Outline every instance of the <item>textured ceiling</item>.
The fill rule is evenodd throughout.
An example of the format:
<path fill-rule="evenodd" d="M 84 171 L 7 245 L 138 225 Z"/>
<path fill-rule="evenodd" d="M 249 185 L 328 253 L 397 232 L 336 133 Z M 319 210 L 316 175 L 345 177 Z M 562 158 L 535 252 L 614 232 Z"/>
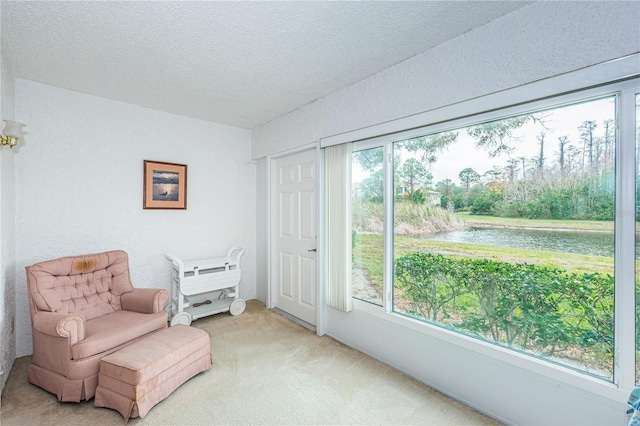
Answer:
<path fill-rule="evenodd" d="M 187 116 L 247 128 L 253 128 L 411 57 L 436 45 L 524 6 L 525 2 L 487 1 L 337 2 L 175 2 L 152 1 L 140 2 L 97 1 L 63 2 L 2 0 L 2 50 L 15 76 L 85 93 Z"/>

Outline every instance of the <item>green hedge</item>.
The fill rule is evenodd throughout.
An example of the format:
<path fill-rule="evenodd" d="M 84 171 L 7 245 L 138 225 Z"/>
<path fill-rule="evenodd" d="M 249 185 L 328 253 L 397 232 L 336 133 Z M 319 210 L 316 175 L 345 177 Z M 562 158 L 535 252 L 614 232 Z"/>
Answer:
<path fill-rule="evenodd" d="M 596 273 L 575 274 L 559 269 L 523 263 L 515 264 L 484 259 L 450 257 L 437 254 L 414 252 L 395 260 L 395 287 L 410 306 L 404 306 L 407 313 L 507 346 L 543 355 L 568 357 L 587 367 L 610 370 L 613 351 L 614 280 L 612 276 Z"/>

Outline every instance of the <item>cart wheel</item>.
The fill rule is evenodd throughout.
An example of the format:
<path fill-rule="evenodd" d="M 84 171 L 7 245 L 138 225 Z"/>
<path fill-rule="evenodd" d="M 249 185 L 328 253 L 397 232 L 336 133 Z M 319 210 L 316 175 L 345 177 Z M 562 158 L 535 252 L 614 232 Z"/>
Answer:
<path fill-rule="evenodd" d="M 238 315 L 243 313 L 245 309 L 246 305 L 245 301 L 241 299 L 235 299 L 231 304 L 229 308 L 229 311 L 231 315 Z"/>
<path fill-rule="evenodd" d="M 187 312 L 180 312 L 173 316 L 173 317 L 170 323 L 171 326 L 178 325 L 185 325 L 189 326 L 191 323 L 192 319 L 191 315 Z"/>

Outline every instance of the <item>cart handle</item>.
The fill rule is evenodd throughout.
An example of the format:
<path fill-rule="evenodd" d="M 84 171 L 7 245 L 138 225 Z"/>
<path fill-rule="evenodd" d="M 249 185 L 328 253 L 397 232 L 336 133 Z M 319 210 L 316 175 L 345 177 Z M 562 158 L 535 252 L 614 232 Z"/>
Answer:
<path fill-rule="evenodd" d="M 236 264 L 239 269 L 240 265 L 240 260 L 243 255 L 245 251 L 243 248 L 236 246 L 232 246 L 228 251 L 226 255 L 226 257 L 234 257 L 234 252 L 238 252 L 235 254 L 236 260 Z"/>
<path fill-rule="evenodd" d="M 169 260 L 177 267 L 178 267 L 179 273 L 180 276 L 184 276 L 184 272 L 185 268 L 184 267 L 184 263 L 177 257 L 171 254 L 166 254 L 165 257 Z"/>

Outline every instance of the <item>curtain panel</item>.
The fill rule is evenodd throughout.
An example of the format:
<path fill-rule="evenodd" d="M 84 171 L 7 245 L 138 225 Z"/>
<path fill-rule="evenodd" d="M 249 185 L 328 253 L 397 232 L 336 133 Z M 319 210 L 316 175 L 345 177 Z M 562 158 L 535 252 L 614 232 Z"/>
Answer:
<path fill-rule="evenodd" d="M 328 306 L 346 312 L 352 311 L 352 259 L 351 186 L 351 154 L 352 148 L 350 142 L 325 148 L 325 212 L 326 270 L 326 302 Z"/>

